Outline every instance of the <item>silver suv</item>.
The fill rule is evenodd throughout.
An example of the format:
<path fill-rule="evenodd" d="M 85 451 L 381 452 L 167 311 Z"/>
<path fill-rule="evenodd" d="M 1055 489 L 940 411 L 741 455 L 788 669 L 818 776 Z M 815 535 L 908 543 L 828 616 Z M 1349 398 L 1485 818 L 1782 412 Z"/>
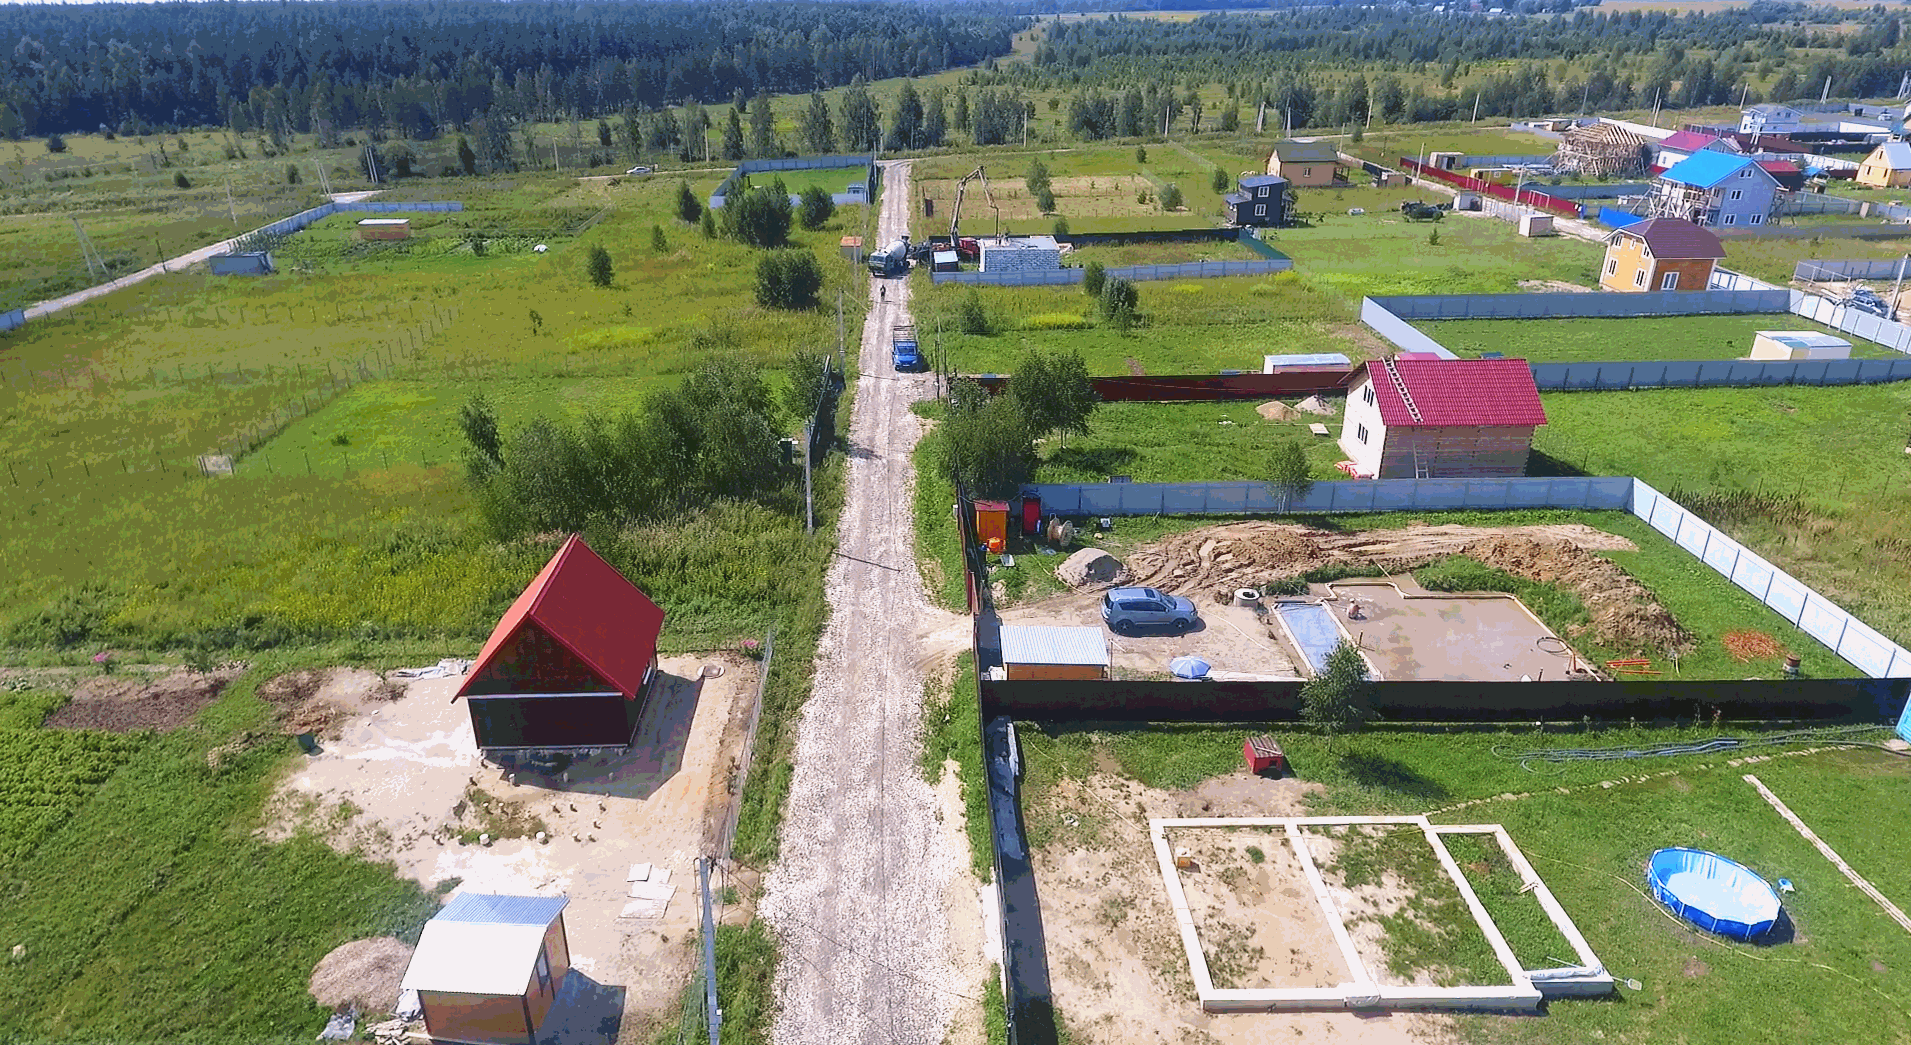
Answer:
<path fill-rule="evenodd" d="M 1199 621 L 1193 602 L 1185 598 L 1166 594 L 1152 588 L 1130 587 L 1112 589 L 1106 593 L 1101 605 L 1102 618 L 1113 631 L 1125 634 L 1144 627 L 1164 627 L 1177 633 L 1189 630 Z"/>

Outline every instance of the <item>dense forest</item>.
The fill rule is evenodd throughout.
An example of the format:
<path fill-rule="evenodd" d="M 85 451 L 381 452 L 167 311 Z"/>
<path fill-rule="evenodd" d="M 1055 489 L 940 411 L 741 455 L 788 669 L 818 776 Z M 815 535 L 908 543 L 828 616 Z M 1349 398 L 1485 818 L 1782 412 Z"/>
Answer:
<path fill-rule="evenodd" d="M 1364 8 L 1317 6 L 1253 14 L 1213 14 L 1182 22 L 1123 17 L 1047 23 L 1032 65 L 999 64 L 981 82 L 1030 88 L 1075 88 L 1069 124 L 1086 138 L 1158 132 L 1164 118 L 1228 130 L 1261 101 L 1297 126 L 1336 126 L 1375 120 L 1397 123 L 1594 110 L 1689 107 L 1818 96 L 1828 79 L 1834 97 L 1895 95 L 1911 60 L 1896 14 L 1887 9 L 1839 10 L 1820 5 L 1757 3 L 1711 14 L 1579 12 L 1559 17 L 1485 17 L 1476 13 L 1434 12 L 1424 7 Z M 1204 125 L 1192 86 L 1210 83 L 1229 84 L 1230 105 Z"/>
<path fill-rule="evenodd" d="M 1006 54 L 1025 19 L 995 8 L 860 3 L 776 2 L 590 2 L 513 4 L 452 0 L 342 0 L 330 3 L 0 4 L 0 136 L 221 125 L 240 133 L 320 133 L 349 126 L 388 129 L 404 137 L 429 138 L 486 114 L 511 120 L 598 116 L 689 101 L 711 102 L 769 93 L 800 93 L 879 78 L 917 76 Z"/>

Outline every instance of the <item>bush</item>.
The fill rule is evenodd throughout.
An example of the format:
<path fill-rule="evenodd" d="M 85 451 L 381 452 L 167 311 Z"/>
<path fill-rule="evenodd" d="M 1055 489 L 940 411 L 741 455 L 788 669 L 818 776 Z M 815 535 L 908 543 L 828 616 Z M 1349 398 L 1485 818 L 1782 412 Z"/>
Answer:
<path fill-rule="evenodd" d="M 1177 184 L 1171 183 L 1160 189 L 1160 203 L 1163 211 L 1171 211 L 1182 208 L 1184 202 L 1183 195 Z"/>
<path fill-rule="evenodd" d="M 301 183 L 301 174 L 296 164 L 288 163 L 285 169 L 285 176 L 287 185 L 297 185 Z"/>
<path fill-rule="evenodd" d="M 1102 293 L 1106 281 L 1105 268 L 1100 261 L 1089 261 L 1084 269 L 1083 288 L 1085 293 L 1092 298 L 1099 298 Z"/>
<path fill-rule="evenodd" d="M 1106 280 L 1100 296 L 1100 307 L 1103 315 L 1119 329 L 1125 330 L 1132 326 L 1138 317 L 1138 291 L 1131 281 L 1120 278 Z"/>
<path fill-rule="evenodd" d="M 979 292 L 972 288 L 957 308 L 957 320 L 959 328 L 963 333 L 973 335 L 988 335 L 993 333 L 992 324 L 981 299 Z"/>
<path fill-rule="evenodd" d="M 587 271 L 592 284 L 599 287 L 610 287 L 613 279 L 613 271 L 611 258 L 607 250 L 600 245 L 591 248 L 588 258 Z"/>
<path fill-rule="evenodd" d="M 832 196 L 819 186 L 811 185 L 801 193 L 800 220 L 804 229 L 815 230 L 822 228 L 834 215 L 835 207 Z"/>
<path fill-rule="evenodd" d="M 1213 191 L 1218 194 L 1224 194 L 1229 190 L 1230 180 L 1225 170 L 1217 167 L 1213 172 L 1211 182 Z"/>
<path fill-rule="evenodd" d="M 191 182 L 183 172 L 176 172 L 173 180 L 176 187 L 180 189 L 187 189 L 191 187 Z"/>
<path fill-rule="evenodd" d="M 799 247 L 769 252 L 758 261 L 756 281 L 756 300 L 761 306 L 784 309 L 801 309 L 815 306 L 824 278 L 822 269 L 813 252 Z"/>
<path fill-rule="evenodd" d="M 1055 220 L 1052 231 L 1054 236 L 1058 239 L 1062 239 L 1068 237 L 1070 233 L 1070 229 L 1069 224 L 1066 218 L 1062 216 L 1058 216 Z"/>
<path fill-rule="evenodd" d="M 1144 146 L 1138 144 L 1135 151 L 1135 158 L 1137 163 L 1147 163 L 1147 152 Z"/>
<path fill-rule="evenodd" d="M 1053 213 L 1056 205 L 1054 195 L 1050 189 L 1045 187 L 1034 194 L 1034 199 L 1041 213 Z"/>
<path fill-rule="evenodd" d="M 722 215 L 726 230 L 741 243 L 760 248 L 778 248 L 787 244 L 788 236 L 794 217 L 788 194 L 779 178 L 768 187 L 752 187 L 728 197 Z"/>
<path fill-rule="evenodd" d="M 686 223 L 694 223 L 704 216 L 703 206 L 691 189 L 686 181 L 680 181 L 676 202 L 678 217 Z"/>
<path fill-rule="evenodd" d="M 47 152 L 55 154 L 62 153 L 67 150 L 67 145 L 62 136 L 56 133 L 46 136 L 45 145 Z"/>
<path fill-rule="evenodd" d="M 664 232 L 660 225 L 653 225 L 651 233 L 651 249 L 653 253 L 662 254 L 668 251 L 668 242 Z"/>
<path fill-rule="evenodd" d="M 1059 330 L 1077 330 L 1090 328 L 1091 324 L 1087 318 L 1078 314 L 1062 312 L 1058 313 L 1045 313 L 1028 316 L 1019 323 L 1020 329 L 1030 331 Z"/>
<path fill-rule="evenodd" d="M 701 215 L 699 225 L 702 235 L 707 239 L 714 239 L 718 232 L 714 216 L 710 211 L 704 210 Z"/>

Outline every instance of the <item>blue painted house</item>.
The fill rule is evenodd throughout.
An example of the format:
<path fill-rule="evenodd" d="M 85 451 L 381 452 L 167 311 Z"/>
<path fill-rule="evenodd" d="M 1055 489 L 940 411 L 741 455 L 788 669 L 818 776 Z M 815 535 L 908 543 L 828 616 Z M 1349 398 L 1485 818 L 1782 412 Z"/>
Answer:
<path fill-rule="evenodd" d="M 1287 191 L 1289 184 L 1288 179 L 1271 175 L 1250 175 L 1239 179 L 1237 191 L 1224 197 L 1232 224 L 1240 226 L 1273 227 L 1289 224 Z"/>
<path fill-rule="evenodd" d="M 1666 170 L 1652 184 L 1647 203 L 1649 216 L 1675 218 L 1717 230 L 1761 228 L 1776 217 L 1784 194 L 1775 177 L 1749 156 L 1699 150 Z"/>

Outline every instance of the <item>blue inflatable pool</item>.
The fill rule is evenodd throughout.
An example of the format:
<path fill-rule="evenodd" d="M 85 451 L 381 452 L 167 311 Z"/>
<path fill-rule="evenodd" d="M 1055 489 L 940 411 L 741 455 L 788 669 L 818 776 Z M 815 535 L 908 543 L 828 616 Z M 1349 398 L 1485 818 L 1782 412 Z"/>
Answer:
<path fill-rule="evenodd" d="M 1773 929 L 1782 908 L 1777 894 L 1760 876 L 1736 862 L 1713 853 L 1686 848 L 1666 848 L 1652 853 L 1647 865 L 1647 878 L 1654 896 L 1675 913 L 1703 929 L 1738 939 L 1752 939 Z"/>

